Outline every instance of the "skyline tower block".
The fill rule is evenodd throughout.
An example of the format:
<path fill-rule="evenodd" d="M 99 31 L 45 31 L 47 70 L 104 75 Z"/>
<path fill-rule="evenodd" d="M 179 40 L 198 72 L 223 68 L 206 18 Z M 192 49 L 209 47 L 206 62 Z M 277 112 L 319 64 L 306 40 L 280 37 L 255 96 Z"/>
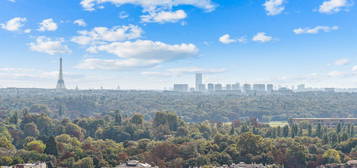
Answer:
<path fill-rule="evenodd" d="M 203 83 L 203 80 L 202 73 L 196 73 L 195 89 L 197 91 L 201 91 L 200 88 Z"/>
<path fill-rule="evenodd" d="M 66 89 L 63 77 L 63 71 L 62 62 L 62 58 L 60 58 L 60 62 L 59 73 L 59 80 L 58 78 L 56 89 L 59 90 L 64 90 Z"/>

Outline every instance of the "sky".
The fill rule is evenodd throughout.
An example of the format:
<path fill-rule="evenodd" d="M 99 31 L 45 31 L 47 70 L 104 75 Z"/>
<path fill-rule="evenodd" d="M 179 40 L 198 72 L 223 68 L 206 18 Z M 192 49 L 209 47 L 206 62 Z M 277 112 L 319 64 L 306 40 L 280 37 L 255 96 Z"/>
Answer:
<path fill-rule="evenodd" d="M 172 0 L 73 0 L 69 1 L 57 0 L 0 0 L 0 87 L 54 88 L 57 82 L 59 58 L 63 57 L 64 78 L 67 88 L 94 89 L 102 87 L 106 89 L 114 89 L 119 86 L 123 89 L 170 89 L 174 83 L 187 83 L 194 87 L 194 73 L 203 72 L 205 83 L 271 83 L 277 86 L 286 86 L 290 87 L 301 84 L 311 87 L 357 88 L 357 11 L 354 0 Z"/>

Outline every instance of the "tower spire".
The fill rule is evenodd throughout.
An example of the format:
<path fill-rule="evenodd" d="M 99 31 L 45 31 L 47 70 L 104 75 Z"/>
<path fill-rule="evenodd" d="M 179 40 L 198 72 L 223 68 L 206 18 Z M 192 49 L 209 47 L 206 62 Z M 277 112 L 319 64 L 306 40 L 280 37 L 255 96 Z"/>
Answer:
<path fill-rule="evenodd" d="M 66 89 L 63 77 L 63 73 L 62 60 L 62 56 L 60 59 L 59 75 L 59 77 L 56 88 L 58 90 L 64 90 Z"/>

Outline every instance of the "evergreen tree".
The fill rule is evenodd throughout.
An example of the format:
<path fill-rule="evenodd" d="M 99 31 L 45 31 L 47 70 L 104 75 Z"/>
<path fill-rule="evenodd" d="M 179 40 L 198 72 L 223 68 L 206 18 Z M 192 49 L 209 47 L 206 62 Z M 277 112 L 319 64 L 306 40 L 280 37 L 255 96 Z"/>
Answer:
<path fill-rule="evenodd" d="M 115 124 L 117 125 L 121 125 L 122 123 L 122 118 L 119 110 L 116 110 L 115 113 Z"/>
<path fill-rule="evenodd" d="M 289 128 L 286 124 L 286 126 L 284 126 L 283 131 L 283 135 L 284 137 L 288 137 L 289 135 Z"/>
<path fill-rule="evenodd" d="M 48 154 L 56 156 L 58 155 L 57 144 L 56 140 L 54 136 L 52 136 L 45 142 L 46 146 L 45 153 Z"/>
<path fill-rule="evenodd" d="M 322 138 L 322 127 L 320 123 L 317 125 L 316 131 L 316 135 L 317 137 Z"/>
<path fill-rule="evenodd" d="M 336 128 L 336 132 L 338 135 L 341 131 L 341 126 L 342 128 L 341 123 L 338 123 L 337 127 Z"/>
<path fill-rule="evenodd" d="M 233 124 L 231 124 L 230 136 L 231 135 L 235 135 L 235 129 Z"/>
<path fill-rule="evenodd" d="M 312 135 L 312 127 L 310 123 L 308 126 L 308 136 L 311 137 Z"/>
<path fill-rule="evenodd" d="M 277 136 L 280 137 L 282 133 L 281 132 L 281 127 L 279 125 L 277 128 Z"/>
<path fill-rule="evenodd" d="M 19 123 L 19 118 L 17 110 L 15 113 L 14 111 L 14 113 L 10 118 L 9 122 L 16 125 Z"/>

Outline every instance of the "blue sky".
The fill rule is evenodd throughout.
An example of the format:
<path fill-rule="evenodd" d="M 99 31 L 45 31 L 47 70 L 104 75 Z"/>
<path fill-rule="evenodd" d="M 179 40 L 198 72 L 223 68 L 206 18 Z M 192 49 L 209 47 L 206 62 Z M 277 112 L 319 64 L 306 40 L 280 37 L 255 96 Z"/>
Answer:
<path fill-rule="evenodd" d="M 56 83 L 59 56 L 64 58 L 65 81 L 68 88 L 73 88 L 77 85 L 81 88 L 116 88 L 119 84 L 122 89 L 161 89 L 171 87 L 173 83 L 187 83 L 194 86 L 194 72 L 203 72 L 205 82 L 222 83 L 270 83 L 283 86 L 291 86 L 303 83 L 312 87 L 357 87 L 357 14 L 353 0 L 318 0 L 314 1 L 300 0 L 150 0 L 76 0 L 72 1 L 50 0 L 0 0 L 0 87 L 34 87 L 53 88 Z"/>

